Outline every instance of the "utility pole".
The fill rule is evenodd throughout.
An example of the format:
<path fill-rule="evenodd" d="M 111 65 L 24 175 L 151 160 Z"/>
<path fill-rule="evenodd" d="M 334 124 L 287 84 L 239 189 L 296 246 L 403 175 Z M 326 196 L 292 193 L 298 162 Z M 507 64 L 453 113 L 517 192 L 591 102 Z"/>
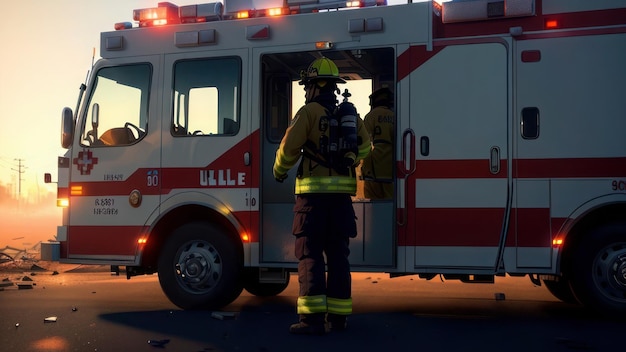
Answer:
<path fill-rule="evenodd" d="M 12 170 L 17 172 L 18 174 L 18 200 L 21 199 L 21 185 L 22 179 L 23 181 L 22 174 L 26 172 L 25 171 L 24 169 L 26 168 L 23 164 L 24 160 L 22 159 L 16 159 L 14 160 L 18 162 L 18 169 L 16 169 L 12 168 Z"/>

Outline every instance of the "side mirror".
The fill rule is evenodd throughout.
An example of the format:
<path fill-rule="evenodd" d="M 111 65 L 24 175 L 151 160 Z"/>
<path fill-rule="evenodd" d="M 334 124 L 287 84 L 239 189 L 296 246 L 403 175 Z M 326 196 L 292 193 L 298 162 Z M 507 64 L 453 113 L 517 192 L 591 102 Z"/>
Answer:
<path fill-rule="evenodd" d="M 92 128 L 95 130 L 93 131 L 97 130 L 99 123 L 99 105 L 100 104 L 96 103 L 92 106 Z"/>
<path fill-rule="evenodd" d="M 51 183 L 52 183 L 51 174 L 49 173 L 45 173 L 44 176 L 44 183 L 48 184 Z"/>
<path fill-rule="evenodd" d="M 66 149 L 70 147 L 72 143 L 74 132 L 74 123 L 73 114 L 71 108 L 65 107 L 62 111 L 61 134 L 61 143 L 62 147 Z"/>

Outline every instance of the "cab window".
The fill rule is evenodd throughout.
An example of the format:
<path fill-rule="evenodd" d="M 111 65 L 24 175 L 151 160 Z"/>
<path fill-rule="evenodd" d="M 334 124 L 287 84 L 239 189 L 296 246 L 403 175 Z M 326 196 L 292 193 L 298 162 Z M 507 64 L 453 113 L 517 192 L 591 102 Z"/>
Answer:
<path fill-rule="evenodd" d="M 241 64 L 239 58 L 213 58 L 209 59 L 178 61 L 174 68 L 173 117 L 171 127 L 172 136 L 203 136 L 236 135 L 239 131 L 239 110 L 240 102 Z"/>
<path fill-rule="evenodd" d="M 103 68 L 98 71 L 94 83 L 94 89 L 89 100 L 88 109 L 82 133 L 81 145 L 93 147 L 105 147 L 131 145 L 142 139 L 146 134 L 148 123 L 148 113 L 149 91 L 151 76 L 151 66 L 147 64 L 133 65 Z"/>

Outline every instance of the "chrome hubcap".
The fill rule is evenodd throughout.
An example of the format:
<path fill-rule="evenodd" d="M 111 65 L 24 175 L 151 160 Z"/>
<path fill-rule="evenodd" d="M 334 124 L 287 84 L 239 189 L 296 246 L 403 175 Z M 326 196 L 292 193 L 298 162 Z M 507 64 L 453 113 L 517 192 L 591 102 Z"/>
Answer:
<path fill-rule="evenodd" d="M 177 261 L 175 265 L 176 276 L 179 283 L 186 291 L 196 294 L 203 294 L 208 292 L 216 286 L 222 274 L 222 267 L 220 255 L 215 248 L 210 243 L 203 241 L 194 241 L 187 244 L 180 249 L 176 257 Z"/>
<path fill-rule="evenodd" d="M 594 262 L 594 282 L 603 294 L 614 300 L 626 301 L 626 243 L 617 243 L 603 249 L 599 253 Z"/>

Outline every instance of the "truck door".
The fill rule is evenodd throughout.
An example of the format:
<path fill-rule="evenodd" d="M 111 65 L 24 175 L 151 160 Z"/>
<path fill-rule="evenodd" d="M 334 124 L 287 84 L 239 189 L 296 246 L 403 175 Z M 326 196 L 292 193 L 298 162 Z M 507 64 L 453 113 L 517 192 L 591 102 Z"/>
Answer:
<path fill-rule="evenodd" d="M 146 219 L 158 209 L 160 189 L 159 177 L 160 171 L 160 127 L 158 109 L 159 60 L 155 57 L 133 58 L 133 62 L 125 61 L 102 61 L 94 68 L 91 87 L 78 124 L 77 137 L 71 150 L 69 220 L 67 256 L 71 259 L 118 261 L 122 264 L 134 263 L 137 259 L 138 247 L 144 238 Z"/>
<path fill-rule="evenodd" d="M 406 193 L 409 231 L 407 246 L 414 248 L 414 257 L 407 256 L 407 267 L 422 270 L 435 267 L 450 272 L 469 267 L 490 271 L 495 268 L 503 239 L 503 230 L 508 210 L 508 161 L 509 85 L 507 43 L 496 40 L 492 42 L 445 46 L 435 44 L 433 52 L 428 52 L 422 47 L 414 48 L 412 62 L 424 62 L 410 74 L 410 125 L 415 134 L 415 170 L 407 181 Z"/>
<path fill-rule="evenodd" d="M 165 98 L 162 135 L 163 183 L 164 193 L 161 211 L 165 212 L 182 204 L 197 204 L 208 205 L 232 216 L 231 220 L 249 231 L 250 227 L 249 213 L 258 197 L 251 195 L 254 179 L 251 173 L 251 136 L 249 132 L 248 106 L 240 102 L 247 100 L 245 62 L 248 50 L 224 50 L 219 52 L 211 51 L 166 55 L 164 62 L 171 74 L 165 74 L 164 86 L 173 89 L 164 94 Z"/>

